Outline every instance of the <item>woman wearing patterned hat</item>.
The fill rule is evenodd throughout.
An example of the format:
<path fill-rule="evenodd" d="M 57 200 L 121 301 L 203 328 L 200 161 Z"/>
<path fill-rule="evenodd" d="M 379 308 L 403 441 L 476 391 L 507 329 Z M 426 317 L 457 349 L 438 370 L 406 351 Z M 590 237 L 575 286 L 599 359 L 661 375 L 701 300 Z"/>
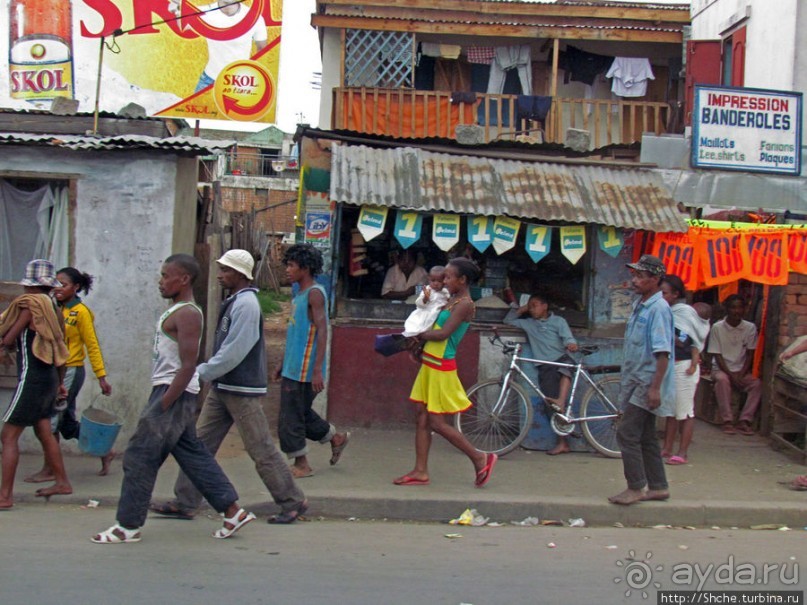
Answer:
<path fill-rule="evenodd" d="M 10 352 L 15 345 L 18 374 L 18 386 L 2 419 L 5 423 L 0 434 L 2 445 L 2 480 L 0 484 L 0 509 L 10 509 L 13 505 L 13 485 L 19 458 L 18 438 L 26 427 L 31 426 L 42 445 L 46 460 L 54 475 L 55 485 L 36 490 L 36 496 L 48 498 L 54 495 L 72 494 L 72 488 L 67 477 L 59 446 L 51 431 L 50 417 L 56 400 L 68 396 L 62 383 L 68 351 L 64 341 L 63 324 L 49 295 L 50 290 L 60 285 L 55 277 L 53 265 L 48 260 L 38 259 L 28 263 L 23 281 L 24 293 L 15 299 L 0 317 L 0 363 L 11 364 Z"/>

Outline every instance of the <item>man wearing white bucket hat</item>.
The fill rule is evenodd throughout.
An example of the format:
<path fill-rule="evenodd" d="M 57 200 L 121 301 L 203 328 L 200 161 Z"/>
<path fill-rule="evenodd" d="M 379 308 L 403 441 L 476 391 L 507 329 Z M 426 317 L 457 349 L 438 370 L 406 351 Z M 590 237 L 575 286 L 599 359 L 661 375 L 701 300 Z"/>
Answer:
<path fill-rule="evenodd" d="M 206 447 L 215 455 L 231 427 L 235 424 L 258 473 L 281 512 L 268 520 L 272 523 L 292 523 L 307 510 L 308 505 L 303 493 L 296 484 L 291 471 L 271 438 L 269 426 L 262 406 L 267 390 L 266 352 L 263 331 L 263 316 L 257 296 L 257 289 L 252 286 L 254 259 L 247 250 L 232 249 L 217 260 L 219 284 L 231 294 L 222 304 L 216 328 L 212 358 L 197 367 L 200 379 L 212 383 L 197 423 L 197 434 Z M 203 497 L 181 471 L 175 485 L 176 500 L 151 505 L 151 511 L 167 516 L 187 519 L 193 517 Z"/>

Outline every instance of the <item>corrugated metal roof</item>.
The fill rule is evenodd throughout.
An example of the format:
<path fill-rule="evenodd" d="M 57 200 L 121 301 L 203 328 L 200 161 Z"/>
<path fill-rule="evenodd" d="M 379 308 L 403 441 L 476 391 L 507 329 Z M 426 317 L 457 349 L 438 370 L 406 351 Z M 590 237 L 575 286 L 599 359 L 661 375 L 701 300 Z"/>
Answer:
<path fill-rule="evenodd" d="M 445 211 L 463 214 L 506 215 L 519 218 L 570 223 L 585 223 L 662 232 L 683 232 L 687 230 L 685 219 L 659 175 L 647 169 L 621 168 L 519 161 L 437 153 L 410 147 L 379 149 L 354 145 L 334 145 L 332 150 L 331 197 L 336 201 L 360 205 L 380 205 L 428 212 Z"/>
<path fill-rule="evenodd" d="M 16 133 L 0 133 L 0 145 L 27 145 L 60 147 L 75 150 L 120 150 L 151 149 L 176 152 L 188 152 L 194 155 L 205 155 L 228 149 L 236 141 L 215 141 L 193 137 L 173 137 L 159 138 L 142 135 L 126 135 L 106 137 L 42 134 Z"/>

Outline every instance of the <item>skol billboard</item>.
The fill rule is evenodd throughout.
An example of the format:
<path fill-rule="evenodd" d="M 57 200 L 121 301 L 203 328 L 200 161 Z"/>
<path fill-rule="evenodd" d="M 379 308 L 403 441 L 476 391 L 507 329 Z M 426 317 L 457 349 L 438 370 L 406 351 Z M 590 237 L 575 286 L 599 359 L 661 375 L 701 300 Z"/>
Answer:
<path fill-rule="evenodd" d="M 9 34 L 0 44 L 0 105 L 14 108 L 47 109 L 55 97 L 67 97 L 79 100 L 79 111 L 93 112 L 98 84 L 100 110 L 115 112 L 131 101 L 143 106 L 152 116 L 274 122 L 277 96 L 282 0 L 215 0 L 211 5 L 192 0 L 0 0 L 0 17 L 8 17 Z"/>

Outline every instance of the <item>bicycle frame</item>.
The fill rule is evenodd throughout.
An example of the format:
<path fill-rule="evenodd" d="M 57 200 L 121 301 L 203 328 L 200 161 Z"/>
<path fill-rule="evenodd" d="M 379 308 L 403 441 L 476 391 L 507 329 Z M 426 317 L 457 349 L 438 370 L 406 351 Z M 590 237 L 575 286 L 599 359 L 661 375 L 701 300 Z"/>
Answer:
<path fill-rule="evenodd" d="M 562 368 L 574 369 L 574 375 L 569 396 L 569 404 L 561 417 L 568 423 L 579 423 L 583 421 L 616 418 L 619 413 L 593 416 L 575 417 L 572 405 L 581 375 L 590 386 L 596 391 L 598 395 L 618 409 L 618 405 L 610 401 L 605 393 L 599 388 L 586 369 L 582 361 L 574 364 L 530 358 L 520 356 L 522 346 L 514 343 L 514 348 L 509 367 L 503 379 L 502 388 L 499 398 L 493 409 L 493 413 L 500 413 L 504 403 L 505 394 L 512 379 L 514 373 L 523 378 L 533 391 L 546 401 L 547 398 L 538 385 L 532 381 L 520 366 L 519 362 L 525 362 Z"/>

